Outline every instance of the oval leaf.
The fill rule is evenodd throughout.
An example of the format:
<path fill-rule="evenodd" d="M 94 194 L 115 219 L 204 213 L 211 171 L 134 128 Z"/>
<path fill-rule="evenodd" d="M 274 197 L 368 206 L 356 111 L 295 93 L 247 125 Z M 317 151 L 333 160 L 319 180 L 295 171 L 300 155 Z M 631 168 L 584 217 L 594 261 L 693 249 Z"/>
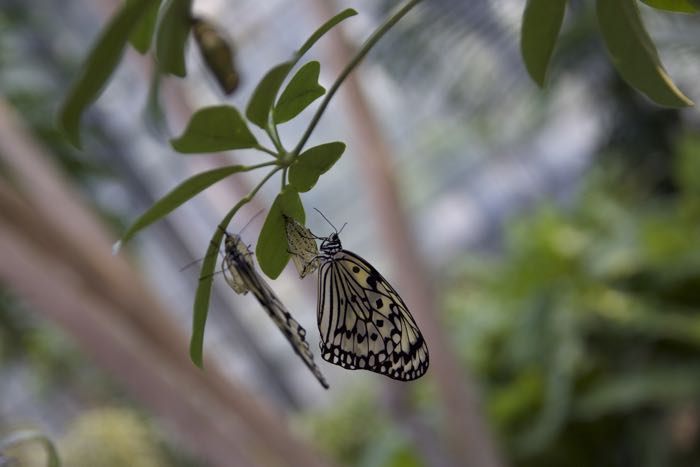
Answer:
<path fill-rule="evenodd" d="M 156 57 L 159 68 L 162 72 L 181 77 L 186 76 L 185 53 L 185 47 L 192 22 L 191 13 L 191 0 L 168 0 L 163 9 L 162 14 L 157 26 L 156 43 Z"/>
<path fill-rule="evenodd" d="M 623 79 L 658 104 L 669 107 L 681 107 L 693 105 L 692 101 L 685 96 L 673 83 L 663 67 L 654 44 L 642 24 L 636 0 L 597 0 L 597 13 L 600 26 L 605 42 L 614 64 Z"/>
<path fill-rule="evenodd" d="M 330 19 L 315 31 L 296 53 L 295 55 L 297 59 L 304 55 L 317 41 L 331 29 L 345 19 L 358 14 L 357 11 L 353 9 L 349 8 L 339 13 Z"/>
<path fill-rule="evenodd" d="M 667 11 L 692 14 L 698 12 L 697 1 L 693 2 L 693 0 L 642 0 L 642 2 L 654 8 Z"/>
<path fill-rule="evenodd" d="M 162 198 L 156 202 L 148 209 L 130 226 L 122 237 L 121 242 L 124 243 L 134 236 L 139 231 L 165 216 L 181 205 L 213 184 L 235 173 L 248 170 L 250 167 L 242 166 L 230 166 L 212 170 L 198 174 L 186 180 L 180 184 Z"/>
<path fill-rule="evenodd" d="M 310 190 L 317 182 L 319 177 L 333 166 L 341 156 L 345 149 L 345 144 L 341 142 L 332 142 L 310 148 L 300 155 L 289 168 L 289 182 L 298 192 L 305 192 Z"/>
<path fill-rule="evenodd" d="M 147 13 L 150 6 L 155 0 L 144 0 L 140 2 L 125 2 L 122 7 L 112 18 L 107 26 L 103 29 L 88 56 L 77 79 L 73 84 L 59 112 L 59 125 L 74 146 L 80 147 L 80 118 L 87 107 L 96 100 L 119 62 L 131 33 L 140 21 Z"/>
<path fill-rule="evenodd" d="M 265 128 L 268 121 L 268 117 L 279 90 L 281 86 L 294 64 L 293 62 L 285 62 L 271 69 L 262 79 L 255 89 L 252 95 L 246 110 L 246 115 L 249 120 L 260 128 Z"/>
<path fill-rule="evenodd" d="M 171 144 L 176 151 L 183 153 L 204 153 L 253 147 L 257 145 L 257 140 L 250 131 L 247 125 L 236 108 L 228 105 L 223 105 L 204 108 L 194 113 L 183 133 L 179 138 L 171 140 Z"/>
<path fill-rule="evenodd" d="M 131 44 L 139 53 L 144 54 L 149 50 L 151 44 L 160 5 L 160 0 L 150 1 L 145 13 L 132 32 L 129 38 Z M 142 0 L 127 0 L 128 2 L 137 3 L 142 2 Z"/>
<path fill-rule="evenodd" d="M 284 268 L 289 260 L 289 255 L 286 234 L 286 225 L 284 215 L 295 219 L 303 224 L 305 220 L 305 213 L 298 193 L 292 186 L 287 186 L 278 194 L 271 207 L 259 236 L 256 248 L 256 257 L 263 272 L 272 279 L 277 278 Z"/>
<path fill-rule="evenodd" d="M 521 35 L 521 51 L 526 68 L 533 80 L 540 86 L 544 86 L 546 73 L 563 20 L 565 12 L 567 0 L 528 0 L 523 16 Z"/>
<path fill-rule="evenodd" d="M 320 64 L 316 61 L 311 61 L 300 68 L 291 80 L 280 97 L 275 107 L 273 116 L 275 123 L 283 123 L 292 119 L 295 117 L 315 100 L 325 94 L 325 89 L 318 84 L 318 80 L 320 71 Z"/>

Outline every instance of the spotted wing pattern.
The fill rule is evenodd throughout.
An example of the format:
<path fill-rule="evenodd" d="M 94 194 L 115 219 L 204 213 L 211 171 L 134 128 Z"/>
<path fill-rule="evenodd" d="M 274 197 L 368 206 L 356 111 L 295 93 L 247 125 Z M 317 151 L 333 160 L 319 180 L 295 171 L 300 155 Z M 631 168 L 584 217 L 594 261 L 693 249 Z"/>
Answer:
<path fill-rule="evenodd" d="M 307 228 L 291 217 L 285 216 L 285 224 L 289 250 L 293 262 L 301 278 L 313 273 L 320 265 L 320 260 L 319 251 L 313 235 Z"/>
<path fill-rule="evenodd" d="M 313 373 L 323 387 L 327 389 L 329 386 L 320 370 L 314 361 L 313 354 L 308 343 L 305 338 L 307 332 L 291 315 L 269 286 L 255 270 L 251 258 L 252 254 L 237 235 L 227 234 L 225 246 L 226 252 L 224 261 L 225 265 L 225 270 L 239 281 L 238 285 L 240 290 L 250 290 L 277 326 L 285 336 L 296 353 Z M 239 293 L 234 286 L 235 281 L 227 280 L 233 289 Z"/>
<path fill-rule="evenodd" d="M 321 335 L 321 350 L 323 359 L 348 369 L 364 369 L 386 375 L 394 379 L 407 381 L 419 378 L 427 371 L 429 360 L 427 345 L 414 320 L 400 296 L 378 271 L 365 260 L 348 250 L 342 250 L 331 256 L 325 256 L 319 271 L 318 322 Z"/>

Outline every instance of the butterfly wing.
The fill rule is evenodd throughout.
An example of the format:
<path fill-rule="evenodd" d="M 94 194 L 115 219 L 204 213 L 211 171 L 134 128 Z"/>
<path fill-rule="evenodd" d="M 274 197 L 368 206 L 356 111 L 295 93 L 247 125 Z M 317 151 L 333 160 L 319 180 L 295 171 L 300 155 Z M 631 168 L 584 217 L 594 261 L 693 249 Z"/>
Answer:
<path fill-rule="evenodd" d="M 322 263 L 319 272 L 318 322 L 322 340 L 321 347 L 323 359 L 348 369 L 364 369 L 383 374 L 397 380 L 411 380 L 421 377 L 429 366 L 429 356 L 427 346 L 421 333 L 401 297 L 378 271 L 365 260 L 350 251 L 343 250 Z"/>
<path fill-rule="evenodd" d="M 240 248 L 229 250 L 227 241 L 226 263 L 229 265 L 228 269 L 238 277 L 246 290 L 250 290 L 273 321 L 282 332 L 296 353 L 313 373 L 323 387 L 327 390 L 329 386 L 320 370 L 314 361 L 313 354 L 308 343 L 305 338 L 307 332 L 292 316 L 270 287 L 256 271 L 250 258 L 250 252 L 237 236 L 231 235 L 229 236 L 238 242 L 237 247 L 243 245 L 248 255 L 242 255 Z"/>
<path fill-rule="evenodd" d="M 249 250 L 247 246 L 243 243 L 238 235 L 227 234 L 225 245 L 226 254 L 222 263 L 222 271 L 225 279 L 232 289 L 238 294 L 247 294 L 249 289 L 242 277 L 238 267 L 236 267 L 236 262 L 244 261 L 252 268 L 253 266 L 251 258 L 252 254 Z"/>
<path fill-rule="evenodd" d="M 308 229 L 291 217 L 285 216 L 285 224 L 288 243 L 290 254 L 301 279 L 312 273 L 320 266 L 319 251 L 314 237 Z"/>

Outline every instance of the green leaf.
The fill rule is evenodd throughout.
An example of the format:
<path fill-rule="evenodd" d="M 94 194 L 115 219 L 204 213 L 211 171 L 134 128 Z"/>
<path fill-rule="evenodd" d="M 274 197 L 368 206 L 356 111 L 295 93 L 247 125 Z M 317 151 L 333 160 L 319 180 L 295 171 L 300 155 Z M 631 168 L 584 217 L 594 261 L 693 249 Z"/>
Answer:
<path fill-rule="evenodd" d="M 178 138 L 171 140 L 171 144 L 176 151 L 183 153 L 204 153 L 246 148 L 257 146 L 257 141 L 237 109 L 233 106 L 223 105 L 204 108 L 196 112 L 192 117 L 182 135 Z"/>
<path fill-rule="evenodd" d="M 310 190 L 317 183 L 319 176 L 326 172 L 338 161 L 345 149 L 345 144 L 341 142 L 332 142 L 310 148 L 301 154 L 289 168 L 289 182 L 298 192 L 305 192 Z"/>
<path fill-rule="evenodd" d="M 95 42 L 87 58 L 77 79 L 73 84 L 59 111 L 59 125 L 74 146 L 80 147 L 80 118 L 87 107 L 96 100 L 115 69 L 120 60 L 130 35 L 136 26 L 148 11 L 150 4 L 155 0 L 143 0 L 139 2 L 126 2 L 101 32 L 99 37 Z"/>
<path fill-rule="evenodd" d="M 148 209 L 130 226 L 122 237 L 121 242 L 124 243 L 130 239 L 139 231 L 165 216 L 178 207 L 213 184 L 235 173 L 249 170 L 249 167 L 237 165 L 215 169 L 198 174 L 184 181 L 155 203 Z"/>
<path fill-rule="evenodd" d="M 567 0 L 528 0 L 523 16 L 521 35 L 521 52 L 528 72 L 534 81 L 543 87 L 548 66 L 564 17 Z"/>
<path fill-rule="evenodd" d="M 249 121 L 264 129 L 268 121 L 268 117 L 279 90 L 282 84 L 294 65 L 294 61 L 288 61 L 278 65 L 271 69 L 262 79 L 255 89 L 253 93 L 246 109 L 246 115 Z"/>
<path fill-rule="evenodd" d="M 305 220 L 305 213 L 298 193 L 292 186 L 287 186 L 278 194 L 271 207 L 259 236 L 256 248 L 256 257 L 261 268 L 266 275 L 273 279 L 277 278 L 287 264 L 289 256 L 286 234 L 285 214 L 303 224 Z"/>
<path fill-rule="evenodd" d="M 689 0 L 641 0 L 646 4 L 654 8 L 667 11 L 692 14 L 698 12 L 697 1 Z"/>
<path fill-rule="evenodd" d="M 146 54 L 149 49 L 151 44 L 160 5 L 160 0 L 155 0 L 148 3 L 147 10 L 130 35 L 129 40 L 133 47 L 142 54 Z M 127 2 L 136 3 L 142 2 L 144 0 L 127 0 Z"/>
<path fill-rule="evenodd" d="M 276 124 L 280 124 L 289 121 L 295 117 L 315 100 L 325 94 L 325 88 L 319 85 L 318 81 L 320 70 L 320 64 L 316 61 L 311 61 L 300 68 L 290 81 L 280 97 L 274 109 L 273 117 Z"/>
<path fill-rule="evenodd" d="M 357 13 L 354 9 L 348 8 L 330 19 L 315 31 L 296 53 L 295 55 L 297 59 L 304 55 L 319 39 L 335 26 L 347 18 L 357 15 Z"/>
<path fill-rule="evenodd" d="M 203 260 L 201 269 L 193 307 L 193 317 L 192 332 L 189 351 L 191 360 L 199 367 L 203 369 L 203 347 L 205 327 L 207 320 L 215 266 L 225 230 L 234 214 L 242 204 L 246 204 L 242 200 L 229 212 L 219 224 L 212 237 Z"/>
<path fill-rule="evenodd" d="M 685 96 L 673 83 L 663 67 L 654 44 L 642 24 L 639 11 L 635 0 L 597 0 L 597 13 L 600 26 L 605 42 L 614 64 L 621 76 L 630 84 L 658 104 L 669 107 L 683 107 L 693 105 L 692 101 Z"/>
<path fill-rule="evenodd" d="M 161 18 L 157 25 L 156 42 L 156 58 L 161 71 L 181 77 L 186 76 L 185 47 L 192 23 L 191 12 L 191 0 L 168 0 L 163 8 Z"/>
<path fill-rule="evenodd" d="M 348 17 L 356 15 L 356 11 L 352 9 L 347 9 L 332 18 L 318 29 L 295 54 L 292 60 L 279 64 L 270 70 L 262 79 L 255 89 L 246 109 L 246 115 L 249 121 L 261 128 L 265 128 L 268 122 L 268 118 L 273 106 L 280 88 L 289 73 L 296 63 L 315 43 L 319 39 L 330 29 Z"/>

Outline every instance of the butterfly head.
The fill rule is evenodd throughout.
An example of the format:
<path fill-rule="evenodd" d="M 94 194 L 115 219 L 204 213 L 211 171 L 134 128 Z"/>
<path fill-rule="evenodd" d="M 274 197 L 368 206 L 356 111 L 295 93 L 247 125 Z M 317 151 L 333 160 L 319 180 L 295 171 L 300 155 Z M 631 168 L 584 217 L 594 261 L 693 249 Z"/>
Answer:
<path fill-rule="evenodd" d="M 328 256 L 332 256 L 342 250 L 342 246 L 339 237 L 338 233 L 333 233 L 328 237 L 324 238 L 321 244 L 320 248 L 321 252 Z"/>

